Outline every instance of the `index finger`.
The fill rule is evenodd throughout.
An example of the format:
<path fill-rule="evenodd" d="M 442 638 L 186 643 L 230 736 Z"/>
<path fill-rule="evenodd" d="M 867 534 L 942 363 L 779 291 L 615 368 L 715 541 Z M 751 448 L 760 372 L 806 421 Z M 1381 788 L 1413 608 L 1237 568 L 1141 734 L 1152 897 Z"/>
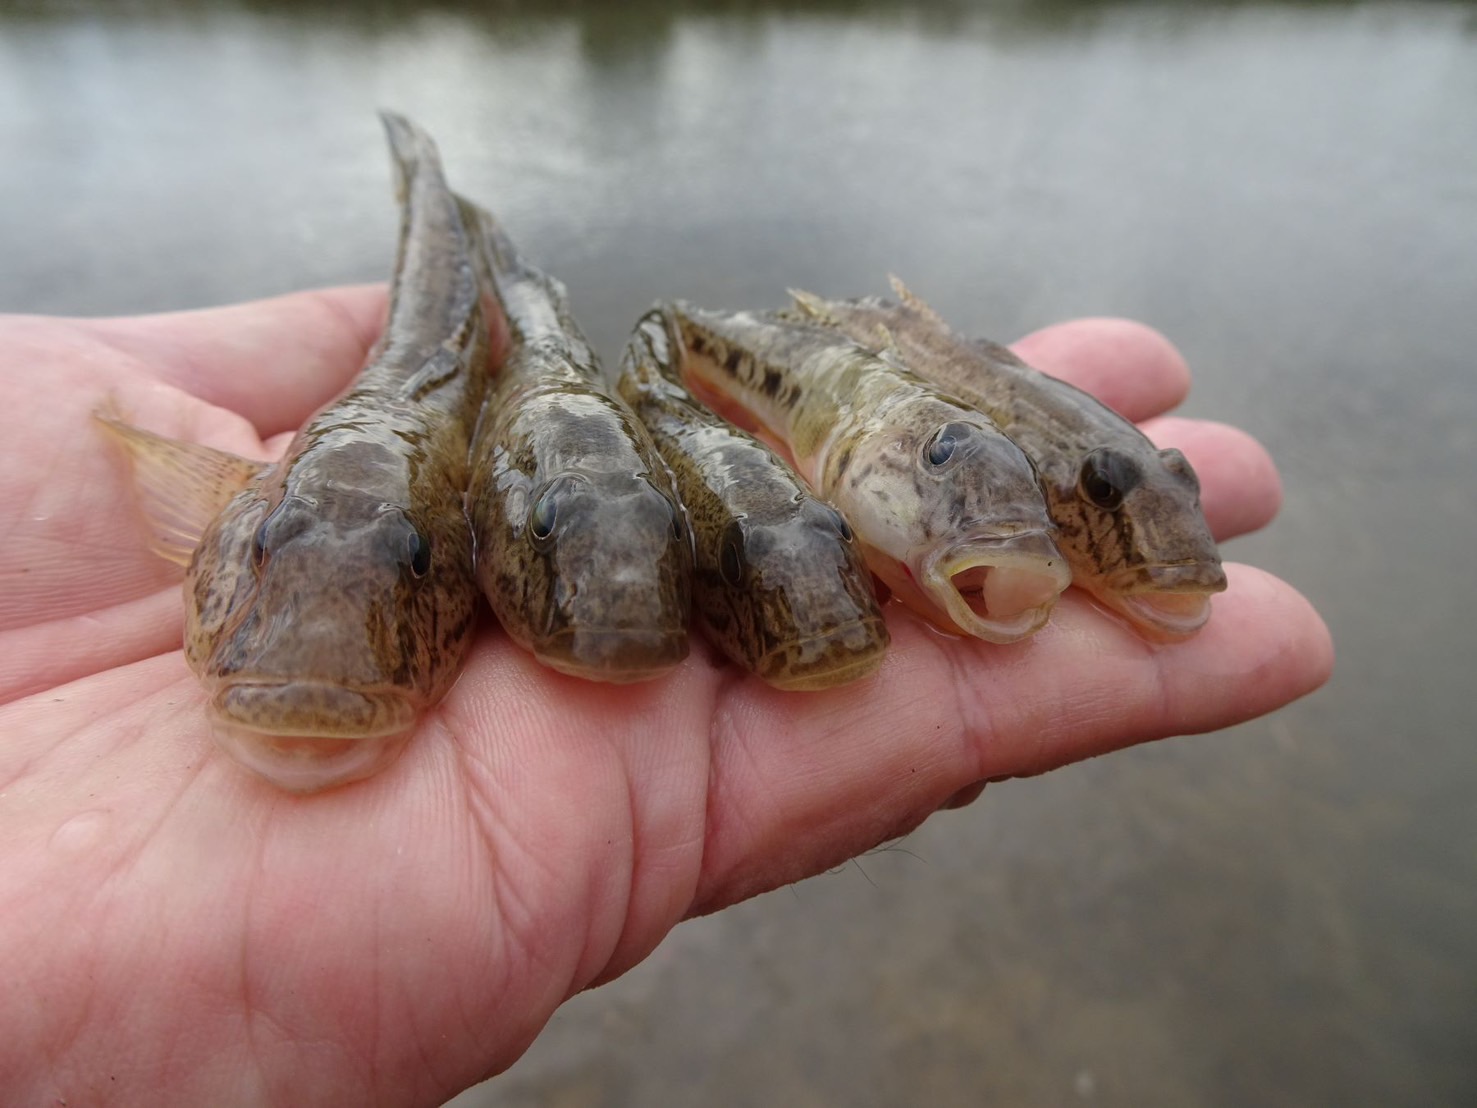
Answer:
<path fill-rule="evenodd" d="M 203 400 L 246 417 L 263 438 L 300 427 L 310 414 L 342 390 L 362 365 L 384 325 L 388 297 L 384 285 L 364 285 L 301 292 L 253 302 L 222 307 L 139 316 L 85 321 L 83 325 L 102 341 L 148 364 L 161 380 Z"/>

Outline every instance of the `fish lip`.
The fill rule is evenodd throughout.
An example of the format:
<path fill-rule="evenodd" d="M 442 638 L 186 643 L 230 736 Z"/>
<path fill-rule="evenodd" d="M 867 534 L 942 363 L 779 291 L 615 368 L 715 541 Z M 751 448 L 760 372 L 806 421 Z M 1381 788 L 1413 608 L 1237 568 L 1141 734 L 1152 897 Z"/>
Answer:
<path fill-rule="evenodd" d="M 294 680 L 233 680 L 224 683 L 211 695 L 210 714 L 223 725 L 245 732 L 284 738 L 328 740 L 369 740 L 395 735 L 413 725 L 420 711 L 413 695 L 395 688 L 357 689 L 331 682 Z"/>
<path fill-rule="evenodd" d="M 611 627 L 565 626 L 535 643 L 531 649 L 541 663 L 564 674 L 588 680 L 619 684 L 635 683 L 660 677 L 684 660 L 690 651 L 686 626 L 675 631 Z M 570 644 L 563 650 L 553 649 L 564 644 Z"/>
<path fill-rule="evenodd" d="M 1005 644 L 1025 639 L 1046 624 L 1058 596 L 1072 583 L 1071 569 L 1049 532 L 1038 527 L 1021 528 L 1009 527 L 997 532 L 977 534 L 933 553 L 922 564 L 920 576 L 928 592 L 962 631 L 990 642 Z M 1049 595 L 1040 603 L 1007 616 L 990 618 L 977 611 L 962 594 L 955 578 L 977 568 L 1017 570 L 1039 575 L 1038 590 Z"/>
<path fill-rule="evenodd" d="M 1228 580 L 1220 561 L 1201 558 L 1190 558 L 1184 560 L 1135 566 L 1111 575 L 1104 582 L 1105 589 L 1115 595 L 1128 596 L 1149 593 L 1219 593 L 1227 588 Z"/>
<path fill-rule="evenodd" d="M 785 691 L 812 691 L 835 686 L 859 679 L 876 670 L 884 659 L 890 640 L 885 620 L 880 614 L 854 618 L 825 632 L 789 641 L 766 652 L 754 663 L 753 672 L 772 687 Z M 848 634 L 858 629 L 868 634 L 865 648 L 848 650 L 837 655 L 823 654 L 817 662 L 790 669 L 781 674 L 770 674 L 770 666 L 795 647 L 833 641 L 840 647 Z"/>
<path fill-rule="evenodd" d="M 362 780 L 380 772 L 398 759 L 417 729 L 414 725 L 392 733 L 361 738 L 329 737 L 262 732 L 237 725 L 218 716 L 211 716 L 211 727 L 213 740 L 232 760 L 278 788 L 301 794 L 312 793 Z"/>
<path fill-rule="evenodd" d="M 1197 632 L 1208 621 L 1211 612 L 1210 597 L 1227 589 L 1227 578 L 1220 563 L 1198 558 L 1131 568 L 1113 575 L 1090 589 L 1102 604 L 1129 623 L 1145 637 L 1155 641 L 1171 642 L 1185 639 Z"/>
<path fill-rule="evenodd" d="M 1142 635 L 1153 640 L 1170 642 L 1182 640 L 1194 634 L 1209 621 L 1212 608 L 1210 598 L 1218 590 L 1181 588 L 1099 596 L 1109 608 L 1130 622 Z M 1160 601 L 1189 601 L 1180 612 L 1155 602 Z"/>

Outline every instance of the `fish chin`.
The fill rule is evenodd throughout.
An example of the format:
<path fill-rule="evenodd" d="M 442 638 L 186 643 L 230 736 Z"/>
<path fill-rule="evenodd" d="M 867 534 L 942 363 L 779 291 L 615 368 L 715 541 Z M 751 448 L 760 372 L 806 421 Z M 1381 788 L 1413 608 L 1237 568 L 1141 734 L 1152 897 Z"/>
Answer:
<path fill-rule="evenodd" d="M 1046 623 L 1058 596 L 1071 582 L 1071 570 L 1047 533 L 1036 531 L 1000 539 L 977 540 L 945 551 L 928 565 L 922 577 L 928 592 L 942 606 L 959 630 L 994 643 L 1012 643 L 1034 633 Z"/>
<path fill-rule="evenodd" d="M 1150 591 L 1115 597 L 1110 600 L 1110 605 L 1144 635 L 1162 641 L 1177 641 L 1192 635 L 1208 622 L 1211 612 L 1210 594 L 1206 592 L 1166 591 Z"/>
<path fill-rule="evenodd" d="M 296 793 L 311 793 L 365 779 L 383 770 L 398 758 L 416 728 L 412 727 L 396 734 L 357 739 L 271 734 L 257 731 L 221 720 L 213 720 L 212 730 L 215 741 L 233 760 L 279 788 Z"/>
<path fill-rule="evenodd" d="M 755 674 L 772 687 L 785 691 L 815 691 L 856 681 L 880 668 L 889 642 L 886 625 L 880 616 L 851 621 L 826 634 L 783 644 L 765 653 L 753 667 Z"/>
<path fill-rule="evenodd" d="M 390 765 L 400 755 L 415 730 L 419 713 L 411 699 L 398 693 L 365 693 L 336 686 L 307 683 L 232 684 L 219 691 L 212 701 L 211 724 L 213 739 L 233 760 L 278 787 L 296 793 L 310 793 L 367 778 Z"/>

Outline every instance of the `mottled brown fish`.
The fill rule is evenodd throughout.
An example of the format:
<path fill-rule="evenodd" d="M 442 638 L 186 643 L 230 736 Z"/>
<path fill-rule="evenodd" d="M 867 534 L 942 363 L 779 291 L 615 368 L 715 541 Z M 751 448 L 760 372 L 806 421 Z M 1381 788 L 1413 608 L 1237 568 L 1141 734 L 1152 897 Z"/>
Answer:
<path fill-rule="evenodd" d="M 852 682 L 874 671 L 882 662 L 890 639 L 867 569 L 845 517 L 814 495 L 799 476 L 773 450 L 723 420 L 692 397 L 680 380 L 681 346 L 669 316 L 655 308 L 640 319 L 622 358 L 617 390 L 646 425 L 673 474 L 691 524 L 695 547 L 694 606 L 704 633 L 733 660 L 774 687 L 787 690 L 814 690 Z"/>
<path fill-rule="evenodd" d="M 869 565 L 901 600 L 945 630 L 1001 643 L 1015 641 L 1040 629 L 1071 576 L 1054 542 L 1034 469 L 1025 455 L 981 414 L 949 398 L 914 375 L 830 329 L 794 323 L 774 314 L 709 312 L 678 303 L 672 307 L 686 352 L 684 371 L 747 412 L 787 446 L 803 476 L 850 521 Z"/>
<path fill-rule="evenodd" d="M 214 737 L 233 757 L 283 789 L 312 791 L 369 776 L 395 759 L 422 716 L 453 684 L 471 642 L 476 602 L 471 535 L 462 508 L 469 438 L 486 386 L 489 340 L 481 289 L 459 207 L 447 187 L 432 140 L 409 122 L 387 112 L 383 117 L 396 169 L 402 219 L 387 327 L 352 386 L 310 419 L 278 462 L 266 465 L 137 430 L 103 411 L 97 418 L 128 452 L 158 553 L 187 565 L 185 656 L 206 688 Z"/>
<path fill-rule="evenodd" d="M 464 209 L 479 219 L 483 263 L 506 317 L 511 345 L 475 437 L 469 511 L 477 541 L 477 574 L 485 595 L 510 636 L 552 669 L 591 680 L 630 682 L 655 678 L 681 662 L 688 652 L 692 559 L 688 527 L 669 474 L 646 429 L 606 383 L 598 360 L 572 317 L 564 285 L 523 261 L 494 218 L 464 201 Z"/>
<path fill-rule="evenodd" d="M 1201 511 L 1197 476 L 1180 450 L 1156 448 L 1134 425 L 1086 393 L 1030 367 L 1008 349 L 993 342 L 961 336 L 894 278 L 898 302 L 875 299 L 828 301 L 800 291 L 793 294 L 806 317 L 864 341 L 884 330 L 903 365 L 987 414 L 1030 455 L 1040 472 L 1061 547 L 1071 563 L 1074 581 L 1152 640 L 1176 640 L 1195 633 L 1210 618 L 1210 595 L 1227 588 L 1216 544 Z"/>

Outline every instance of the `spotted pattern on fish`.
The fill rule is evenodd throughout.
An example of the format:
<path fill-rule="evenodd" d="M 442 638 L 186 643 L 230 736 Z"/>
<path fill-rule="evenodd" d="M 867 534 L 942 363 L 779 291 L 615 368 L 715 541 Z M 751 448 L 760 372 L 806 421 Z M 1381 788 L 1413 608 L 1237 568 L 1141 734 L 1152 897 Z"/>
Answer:
<path fill-rule="evenodd" d="M 872 568 L 903 599 L 945 629 L 1005 642 L 1030 633 L 1044 622 L 1056 593 L 1068 583 L 1060 556 L 1053 545 L 1037 476 L 1029 458 L 981 413 L 957 402 L 901 367 L 826 327 L 799 324 L 771 313 L 705 311 L 679 302 L 670 307 L 686 352 L 686 373 L 742 407 L 787 445 L 806 480 L 849 518 Z M 998 579 L 1035 577 L 1042 595 L 1023 618 L 1005 623 L 997 616 L 974 611 L 952 580 L 955 574 L 994 569 Z"/>
<path fill-rule="evenodd" d="M 875 298 L 831 302 L 806 293 L 794 293 L 799 312 L 817 324 L 858 339 L 883 327 L 891 335 L 898 356 L 909 369 L 988 415 L 1026 451 L 1038 468 L 1064 552 L 1071 562 L 1075 581 L 1155 637 L 1177 637 L 1195 627 L 1164 625 L 1153 611 L 1126 606 L 1132 596 L 1211 594 L 1227 587 L 1218 551 L 1199 504 L 1199 484 L 1188 461 L 1175 449 L 1158 450 L 1133 424 L 1084 392 L 1030 367 L 1007 348 L 988 340 L 966 338 L 950 330 L 938 314 L 895 280 L 898 302 Z M 1087 493 L 1088 466 L 1096 458 L 1133 479 L 1118 503 L 1097 504 Z"/>
<path fill-rule="evenodd" d="M 833 508 L 817 498 L 775 452 L 701 406 L 680 382 L 680 343 L 673 320 L 658 307 L 639 320 L 622 359 L 617 389 L 646 425 L 675 478 L 694 535 L 694 608 L 707 636 L 733 660 L 773 685 L 788 689 L 817 689 L 861 678 L 881 664 L 889 639 L 865 565 L 846 520 Z"/>
<path fill-rule="evenodd" d="M 512 343 L 475 435 L 468 509 L 477 541 L 479 582 L 508 635 L 553 669 L 588 678 L 618 682 L 648 679 L 666 671 L 686 657 L 691 594 L 691 538 L 668 470 L 642 424 L 606 382 L 596 356 L 572 317 L 564 284 L 523 261 L 493 216 L 463 200 L 463 210 L 476 220 L 480 243 L 479 262 L 504 311 Z"/>

